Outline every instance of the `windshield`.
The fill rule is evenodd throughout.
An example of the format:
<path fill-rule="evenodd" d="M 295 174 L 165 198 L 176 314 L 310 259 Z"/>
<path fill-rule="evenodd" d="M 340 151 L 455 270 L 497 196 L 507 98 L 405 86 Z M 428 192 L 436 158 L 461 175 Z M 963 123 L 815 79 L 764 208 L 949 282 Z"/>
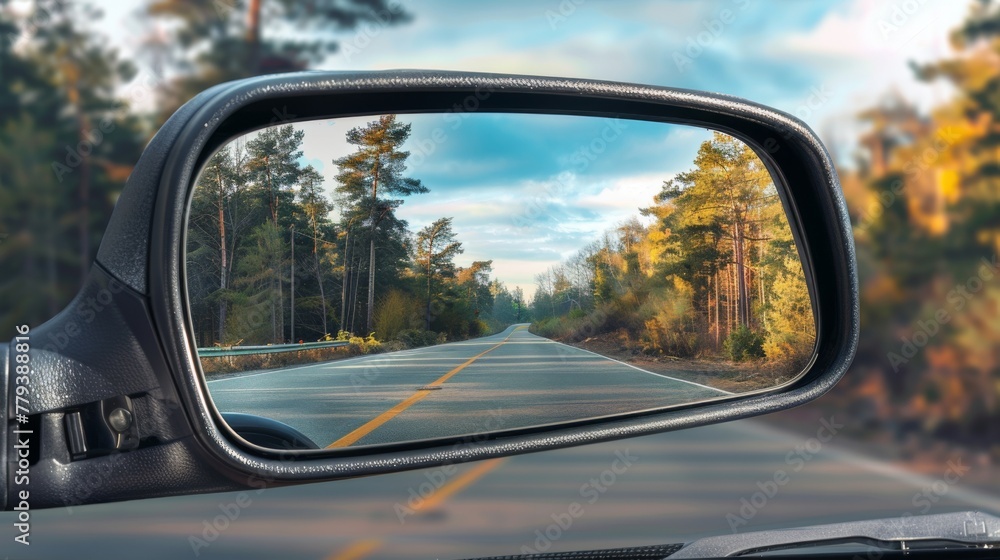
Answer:
<path fill-rule="evenodd" d="M 806 406 L 756 419 L 583 447 L 355 480 L 263 490 L 139 501 L 34 512 L 30 558 L 80 556 L 172 558 L 452 558 L 640 546 L 790 527 L 880 518 L 897 519 L 970 510 L 1000 514 L 1000 191 L 998 157 L 1000 8 L 994 3 L 848 0 L 821 3 L 750 0 L 676 1 L 516 0 L 494 3 L 431 1 L 313 2 L 246 1 L 122 3 L 115 0 L 91 0 L 93 8 L 48 6 L 34 13 L 29 2 L 0 7 L 0 56 L 0 99 L 6 108 L 0 119 L 0 209 L 0 238 L 0 333 L 12 334 L 16 323 L 38 324 L 67 304 L 91 261 L 122 184 L 152 132 L 185 100 L 214 83 L 255 74 L 301 69 L 430 68 L 582 77 L 722 92 L 776 107 L 804 120 L 820 135 L 834 157 L 852 217 L 860 269 L 862 329 L 860 350 L 848 374 L 831 392 Z M 576 254 L 572 250 L 508 285 L 526 298 L 555 291 L 544 269 L 564 267 Z M 640 341 L 619 342 L 611 330 L 595 336 L 617 360 L 629 362 Z M 762 322 L 789 320 L 763 308 L 764 295 L 752 292 L 748 312 Z M 211 347 L 217 301 L 205 290 L 205 347 Z M 330 175 L 345 152 L 297 162 Z M 319 317 L 328 310 L 302 301 L 299 314 Z M 766 380 L 744 379 L 731 363 L 736 381 L 751 390 Z M 329 300 L 341 301 L 341 285 L 330 283 Z M 472 244 L 459 264 L 467 268 L 475 261 Z M 668 351 L 656 357 L 662 365 L 680 357 Z M 594 235 L 615 226 L 612 222 L 590 226 Z M 811 349 L 811 331 L 799 345 L 806 356 Z M 774 337 L 757 341 L 761 348 L 782 343 Z M 307 266 L 313 241 L 301 241 Z M 526 319 L 521 337 L 540 328 Z M 327 333 L 299 330 L 318 342 Z M 593 281 L 579 291 L 593 299 Z M 294 117 L 276 109 L 275 122 Z M 563 300 L 568 321 L 574 302 Z M 464 109 L 448 116 L 463 123 Z M 785 324 L 789 338 L 802 332 Z M 330 324 L 341 319 L 331 306 Z"/>

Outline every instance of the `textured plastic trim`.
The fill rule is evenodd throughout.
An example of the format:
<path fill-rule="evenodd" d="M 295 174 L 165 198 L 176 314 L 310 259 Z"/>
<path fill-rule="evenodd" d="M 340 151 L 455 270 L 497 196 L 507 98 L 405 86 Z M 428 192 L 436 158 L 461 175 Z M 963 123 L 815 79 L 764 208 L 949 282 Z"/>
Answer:
<path fill-rule="evenodd" d="M 733 97 L 666 88 L 585 80 L 429 71 L 390 71 L 357 73 L 315 72 L 263 77 L 217 86 L 191 102 L 196 107 L 182 109 L 184 121 L 170 150 L 158 185 L 151 238 L 149 270 L 150 305 L 156 327 L 196 436 L 208 452 L 237 473 L 282 482 L 331 479 L 391 472 L 623 438 L 749 417 L 796 406 L 820 396 L 841 378 L 853 358 L 858 338 L 858 292 L 856 264 L 850 222 L 834 168 L 823 145 L 805 124 L 789 115 Z M 815 285 L 814 296 L 819 318 L 818 347 L 810 370 L 780 392 L 685 408 L 543 430 L 502 432 L 468 445 L 455 445 L 453 440 L 340 450 L 337 456 L 305 454 L 279 457 L 274 452 L 233 442 L 231 431 L 221 423 L 202 381 L 188 324 L 183 271 L 183 240 L 190 187 L 203 159 L 229 137 L 276 122 L 276 115 L 284 115 L 282 122 L 328 117 L 386 112 L 444 111 L 473 94 L 480 110 L 603 115 L 681 123 L 728 131 L 752 144 L 789 187 L 784 192 L 803 243 Z"/>
<path fill-rule="evenodd" d="M 0 483 L 2 487 L 0 494 L 0 511 L 6 510 L 9 487 L 12 483 L 8 477 L 8 451 L 7 439 L 13 425 L 8 418 L 8 408 L 14 400 L 7 390 L 10 375 L 9 360 L 10 351 L 7 345 L 0 345 L 0 393 L 4 399 L 3 404 L 0 408 L 1 417 L 4 421 L 3 432 L 0 436 Z"/>
<path fill-rule="evenodd" d="M 193 436 L 192 427 L 173 388 L 176 383 L 163 354 L 149 314 L 147 298 L 110 275 L 99 265 L 93 266 L 81 290 L 67 308 L 47 322 L 31 329 L 30 422 L 35 422 L 30 449 L 38 455 L 30 468 L 30 508 L 38 509 L 150 497 L 238 489 L 248 485 L 243 477 L 228 478 L 232 471 L 221 466 Z M 72 461 L 63 421 L 66 413 L 100 400 L 123 396 L 131 397 L 141 443 L 138 449 Z M 7 457 L 13 460 L 11 432 L 14 422 L 13 393 L 9 391 L 6 417 Z M 13 485 L 13 463 L 7 463 L 6 508 L 18 504 L 16 493 L 25 487 Z"/>
<path fill-rule="evenodd" d="M 799 549 L 807 556 L 807 546 L 847 543 L 869 543 L 883 546 L 895 544 L 910 543 L 917 545 L 923 540 L 938 543 L 948 542 L 967 545 L 990 545 L 994 547 L 1000 542 L 1000 519 L 990 514 L 974 511 L 941 514 L 905 516 L 893 518 L 848 522 L 708 537 L 691 542 L 668 558 L 672 559 L 685 559 L 729 557 L 782 550 Z"/>

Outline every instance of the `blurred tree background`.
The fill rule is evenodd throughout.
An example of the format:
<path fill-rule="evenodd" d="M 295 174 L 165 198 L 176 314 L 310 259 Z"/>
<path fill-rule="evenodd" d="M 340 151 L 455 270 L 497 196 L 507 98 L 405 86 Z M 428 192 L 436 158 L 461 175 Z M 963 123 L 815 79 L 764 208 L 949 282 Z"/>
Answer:
<path fill-rule="evenodd" d="M 413 17 L 392 0 L 152 0 L 138 6 L 136 16 L 149 27 L 137 59 L 150 69 L 139 74 L 136 63 L 123 59 L 100 29 L 103 13 L 87 3 L 50 0 L 13 3 L 0 0 L 0 302 L 0 332 L 11 332 L 16 323 L 39 324 L 62 309 L 76 293 L 92 261 L 119 193 L 147 141 L 174 110 L 201 90 L 221 82 L 261 74 L 306 69 L 341 46 L 332 37 L 366 23 L 388 28 L 407 22 Z"/>
<path fill-rule="evenodd" d="M 919 455 L 938 445 L 959 445 L 976 450 L 981 459 L 1000 463 L 1000 269 L 996 260 L 1000 251 L 1000 6 L 992 0 L 974 2 L 965 24 L 951 33 L 953 57 L 912 68 L 923 81 L 944 80 L 955 88 L 951 99 L 923 115 L 900 93 L 891 93 L 858 116 L 870 126 L 860 141 L 856 164 L 841 177 L 854 222 L 862 286 L 862 332 L 860 349 L 851 372 L 821 403 L 852 418 L 856 433 L 886 443 L 908 455 Z"/>

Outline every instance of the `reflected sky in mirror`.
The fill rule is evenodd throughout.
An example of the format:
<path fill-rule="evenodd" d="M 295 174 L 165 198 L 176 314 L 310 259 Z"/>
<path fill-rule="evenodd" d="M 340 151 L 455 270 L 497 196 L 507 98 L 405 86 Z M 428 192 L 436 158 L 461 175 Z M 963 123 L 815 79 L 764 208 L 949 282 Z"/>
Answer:
<path fill-rule="evenodd" d="M 411 134 L 402 147 L 411 153 L 406 163 L 408 176 L 420 179 L 432 194 L 408 197 L 396 213 L 416 231 L 443 215 L 453 216 L 453 225 L 466 251 L 455 259 L 463 267 L 477 260 L 493 260 L 494 275 L 511 287 L 521 287 L 529 298 L 536 289 L 535 276 L 566 259 L 616 225 L 637 215 L 637 208 L 649 206 L 666 179 L 689 168 L 701 142 L 711 138 L 711 131 L 699 128 L 635 120 L 554 115 L 520 115 L 457 111 L 449 113 L 400 115 L 399 120 L 411 124 Z M 344 138 L 349 129 L 367 124 L 373 117 L 353 117 L 295 124 L 304 131 L 302 166 L 311 165 L 322 174 L 326 191 L 333 196 L 337 169 L 331 160 L 354 151 Z"/>

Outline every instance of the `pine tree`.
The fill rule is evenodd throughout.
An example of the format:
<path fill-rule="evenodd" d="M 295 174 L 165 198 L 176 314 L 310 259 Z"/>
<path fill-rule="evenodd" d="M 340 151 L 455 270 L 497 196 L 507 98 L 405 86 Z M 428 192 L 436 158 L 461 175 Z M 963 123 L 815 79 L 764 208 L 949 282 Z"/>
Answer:
<path fill-rule="evenodd" d="M 339 50 L 357 50 L 350 40 L 343 44 L 330 36 L 335 32 L 350 31 L 363 24 L 387 28 L 410 21 L 412 16 L 391 0 L 312 0 L 308 2 L 291 0 L 153 0 L 145 11 L 154 21 L 149 42 L 150 53 L 167 74 L 175 76 L 163 92 L 161 119 L 165 119 L 183 103 L 201 91 L 219 83 L 259 75 L 303 70 Z M 282 37 L 274 33 L 283 27 L 295 30 L 296 35 Z"/>
<path fill-rule="evenodd" d="M 401 146 L 410 135 L 411 125 L 398 122 L 395 115 L 385 115 L 363 127 L 355 127 L 348 131 L 346 138 L 348 143 L 356 147 L 356 152 L 333 161 L 339 168 L 336 191 L 349 207 L 346 213 L 351 221 L 362 215 L 369 231 L 368 284 L 368 289 L 366 330 L 372 329 L 375 297 L 376 257 L 376 234 L 380 224 L 387 223 L 387 230 L 398 229 L 398 224 L 393 211 L 403 201 L 383 197 L 387 195 L 405 196 L 429 192 L 419 180 L 404 176 L 409 152 L 402 150 Z"/>
<path fill-rule="evenodd" d="M 416 236 L 414 260 L 424 276 L 426 284 L 426 303 L 425 326 L 426 330 L 431 330 L 433 288 L 435 282 L 447 278 L 452 278 L 455 274 L 454 256 L 464 252 L 462 244 L 455 239 L 456 235 L 452 228 L 452 218 L 440 218 L 418 232 Z"/>
<path fill-rule="evenodd" d="M 328 332 L 327 306 L 321 264 L 320 247 L 330 245 L 322 238 L 323 232 L 321 226 L 329 222 L 328 217 L 333 208 L 322 189 L 323 176 L 310 165 L 303 169 L 299 179 L 300 185 L 299 195 L 302 207 L 311 226 L 312 248 L 314 267 L 321 305 L 323 335 Z"/>
<path fill-rule="evenodd" d="M 100 20 L 101 14 L 85 3 L 42 1 L 30 3 L 26 12 L 0 5 L 0 297 L 14 304 L 0 312 L 0 328 L 12 329 L 15 321 L 38 324 L 62 309 L 79 289 L 92 262 L 116 198 L 143 146 L 139 120 L 127 114 L 124 104 L 115 97 L 118 89 L 131 78 L 133 70 L 88 24 Z"/>

